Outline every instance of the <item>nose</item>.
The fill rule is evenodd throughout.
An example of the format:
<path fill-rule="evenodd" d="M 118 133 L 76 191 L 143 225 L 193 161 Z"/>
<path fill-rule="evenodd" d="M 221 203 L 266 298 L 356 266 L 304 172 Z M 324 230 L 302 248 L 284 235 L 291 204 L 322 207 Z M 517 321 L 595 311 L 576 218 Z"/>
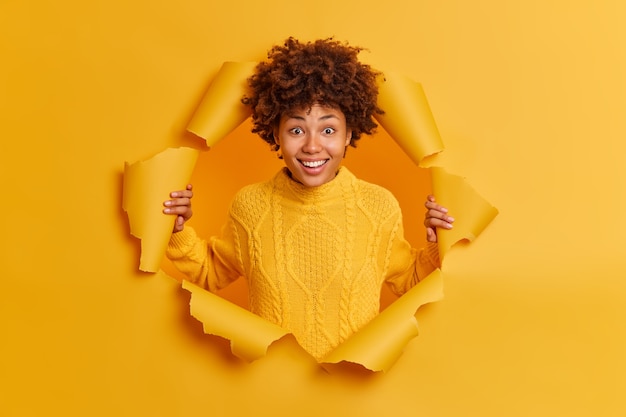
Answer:
<path fill-rule="evenodd" d="M 305 141 L 302 147 L 302 151 L 309 154 L 319 153 L 322 149 L 322 144 L 320 136 L 318 133 L 311 133 L 306 136 Z"/>

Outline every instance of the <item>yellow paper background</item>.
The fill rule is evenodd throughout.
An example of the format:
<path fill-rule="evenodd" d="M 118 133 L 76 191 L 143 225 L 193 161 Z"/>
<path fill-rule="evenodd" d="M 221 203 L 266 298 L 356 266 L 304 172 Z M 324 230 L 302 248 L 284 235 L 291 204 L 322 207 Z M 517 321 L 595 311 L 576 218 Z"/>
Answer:
<path fill-rule="evenodd" d="M 82 2 L 63 0 L 55 2 L 0 2 L 0 176 L 5 194 L 0 302 L 0 410 L 3 415 L 272 415 L 525 416 L 584 415 L 621 416 L 626 410 L 626 325 L 625 194 L 626 81 L 625 28 L 626 6 L 616 1 L 577 2 L 393 1 L 371 7 L 352 1 L 320 8 L 283 1 L 231 3 L 190 1 L 159 4 L 152 2 Z M 227 344 L 203 334 L 201 325 L 189 314 L 189 294 L 175 281 L 136 270 L 139 248 L 120 206 L 123 162 L 144 160 L 168 147 L 204 146 L 184 129 L 222 62 L 261 60 L 268 46 L 290 35 L 307 38 L 333 35 L 370 48 L 362 56 L 374 66 L 401 72 L 422 85 L 446 148 L 435 162 L 465 179 L 500 213 L 475 242 L 450 249 L 443 267 L 445 299 L 419 310 L 420 332 L 388 373 L 367 377 L 327 374 L 286 340 L 279 340 L 264 359 L 247 364 L 232 358 Z M 193 223 L 203 234 L 218 232 L 231 194 L 243 184 L 267 178 L 280 165 L 244 124 L 199 158 L 193 182 L 198 196 Z M 383 132 L 348 152 L 347 162 L 357 175 L 391 188 L 403 204 L 408 238 L 420 244 L 424 176 Z M 244 303 L 239 282 L 227 295 Z"/>

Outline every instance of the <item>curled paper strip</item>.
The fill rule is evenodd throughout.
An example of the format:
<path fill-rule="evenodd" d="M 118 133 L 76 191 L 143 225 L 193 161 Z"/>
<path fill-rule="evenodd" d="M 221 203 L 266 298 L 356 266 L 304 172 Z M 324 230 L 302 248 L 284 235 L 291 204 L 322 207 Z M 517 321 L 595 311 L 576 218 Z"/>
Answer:
<path fill-rule="evenodd" d="M 204 139 L 209 147 L 213 146 L 220 140 L 237 127 L 250 116 L 251 110 L 240 102 L 247 89 L 246 79 L 252 75 L 257 62 L 224 62 L 205 93 L 201 102 L 188 125 L 187 130 Z"/>
<path fill-rule="evenodd" d="M 324 358 L 322 364 L 327 369 L 332 369 L 331 365 L 346 362 L 358 364 L 372 371 L 387 371 L 401 354 L 407 343 L 418 334 L 417 322 L 414 316 L 421 305 L 443 299 L 443 283 L 440 271 L 436 270 L 401 297 L 345 342 Z M 236 356 L 248 361 L 253 361 L 265 355 L 269 346 L 290 332 L 218 296 L 185 280 L 182 287 L 192 293 L 190 305 L 191 314 L 203 324 L 204 332 L 230 340 L 232 353 Z"/>
<path fill-rule="evenodd" d="M 416 165 L 420 166 L 422 159 L 443 150 L 443 144 L 429 105 L 421 85 L 403 75 L 388 71 L 385 76 L 378 79 L 379 91 L 378 106 L 386 112 L 382 115 L 376 115 L 376 119 L 380 124 L 412 160 Z"/>
<path fill-rule="evenodd" d="M 248 361 L 252 361 L 265 356 L 268 346 L 288 334 L 286 330 L 218 296 L 207 291 L 188 281 L 183 281 L 183 288 L 191 293 L 190 309 L 191 315 L 201 322 L 205 333 L 222 337 L 230 341 L 232 353 L 236 356 Z"/>
<path fill-rule="evenodd" d="M 418 327 L 415 313 L 422 305 L 441 300 L 443 296 L 443 282 L 440 270 L 437 269 L 383 311 L 364 327 L 352 336 L 323 359 L 322 366 L 329 370 L 329 364 L 348 362 L 358 364 L 372 371 L 388 371 L 399 357 L 407 343 L 418 335 Z"/>
<path fill-rule="evenodd" d="M 141 240 L 141 254 L 139 270 L 149 272 L 157 272 L 164 256 L 174 224 L 175 216 L 167 215 L 162 212 L 163 202 L 168 198 L 171 191 L 184 188 L 189 181 L 199 153 L 196 149 L 184 148 L 169 148 L 148 160 L 130 164 L 126 162 L 124 172 L 122 205 L 129 219 L 131 234 Z"/>
<path fill-rule="evenodd" d="M 438 202 L 444 206 L 454 208 L 454 215 L 455 219 L 454 228 L 450 230 L 438 230 L 438 243 L 441 260 L 453 245 L 462 240 L 473 241 L 498 214 L 498 210 L 481 197 L 461 176 L 450 174 L 440 167 L 432 167 L 431 172 L 433 187 L 433 192 L 437 197 Z"/>

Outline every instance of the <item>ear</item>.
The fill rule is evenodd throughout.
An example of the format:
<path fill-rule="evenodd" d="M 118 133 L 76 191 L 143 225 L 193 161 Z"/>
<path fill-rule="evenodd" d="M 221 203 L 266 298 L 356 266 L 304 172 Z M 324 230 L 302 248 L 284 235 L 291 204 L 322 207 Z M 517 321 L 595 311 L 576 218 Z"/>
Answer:
<path fill-rule="evenodd" d="M 350 143 L 352 138 L 352 131 L 350 128 L 347 132 L 346 137 L 345 147 L 349 146 Z"/>
<path fill-rule="evenodd" d="M 280 145 L 279 140 L 278 129 L 276 126 L 273 130 L 273 138 L 276 145 Z"/>

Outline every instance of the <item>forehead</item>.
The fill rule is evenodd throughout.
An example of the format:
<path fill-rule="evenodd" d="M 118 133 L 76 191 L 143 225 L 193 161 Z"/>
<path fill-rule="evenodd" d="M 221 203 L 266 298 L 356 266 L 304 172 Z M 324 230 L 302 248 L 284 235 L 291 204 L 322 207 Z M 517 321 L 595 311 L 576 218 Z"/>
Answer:
<path fill-rule="evenodd" d="M 318 119 L 323 119 L 336 118 L 340 120 L 345 120 L 345 116 L 341 110 L 335 107 L 318 104 L 314 104 L 310 106 L 289 109 L 281 115 L 281 121 L 291 119 L 300 119 L 304 120 L 311 119 L 315 120 Z"/>

